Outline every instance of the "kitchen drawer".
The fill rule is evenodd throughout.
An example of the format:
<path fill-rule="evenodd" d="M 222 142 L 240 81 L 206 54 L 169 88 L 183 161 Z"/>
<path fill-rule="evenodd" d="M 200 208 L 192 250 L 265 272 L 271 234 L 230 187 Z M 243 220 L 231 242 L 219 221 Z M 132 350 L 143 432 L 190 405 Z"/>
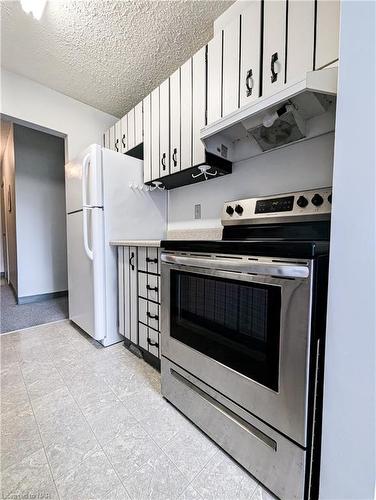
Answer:
<path fill-rule="evenodd" d="M 138 267 L 139 271 L 147 272 L 157 274 L 159 274 L 160 270 L 159 261 L 160 253 L 158 248 L 154 248 L 138 247 Z"/>
<path fill-rule="evenodd" d="M 160 343 L 159 338 L 159 333 L 143 324 L 139 322 L 139 346 L 150 353 L 159 358 L 159 347 Z"/>
<path fill-rule="evenodd" d="M 152 328 L 159 331 L 159 326 L 160 308 L 159 304 L 152 302 L 142 298 L 139 298 L 139 321 Z"/>
<path fill-rule="evenodd" d="M 148 274 L 140 272 L 138 277 L 139 289 L 139 296 L 146 299 L 156 302 L 159 302 L 160 292 L 160 283 L 159 285 L 160 280 L 159 276 L 152 274 Z"/>

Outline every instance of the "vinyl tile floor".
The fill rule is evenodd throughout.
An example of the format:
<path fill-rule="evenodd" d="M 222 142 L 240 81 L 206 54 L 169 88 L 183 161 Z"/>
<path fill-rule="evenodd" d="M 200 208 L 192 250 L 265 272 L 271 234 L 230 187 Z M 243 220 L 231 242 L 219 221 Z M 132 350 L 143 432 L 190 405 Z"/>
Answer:
<path fill-rule="evenodd" d="M 270 500 L 274 497 L 232 460 L 196 427 L 161 396 L 159 373 L 128 351 L 121 343 L 111 347 L 104 348 L 79 331 L 67 320 L 1 336 L 1 498 L 24 498 L 82 500 L 92 499 L 183 500 L 207 499 L 220 500 Z"/>

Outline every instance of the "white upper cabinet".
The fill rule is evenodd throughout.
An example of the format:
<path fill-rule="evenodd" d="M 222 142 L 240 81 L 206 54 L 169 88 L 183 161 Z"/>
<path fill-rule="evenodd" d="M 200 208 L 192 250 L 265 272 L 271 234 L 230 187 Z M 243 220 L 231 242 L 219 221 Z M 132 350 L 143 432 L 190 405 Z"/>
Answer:
<path fill-rule="evenodd" d="M 315 69 L 319 69 L 330 64 L 338 59 L 339 55 L 339 35 L 340 13 L 340 0 L 317 0 L 316 35 Z"/>
<path fill-rule="evenodd" d="M 180 90 L 180 68 L 170 76 L 170 169 L 169 173 L 173 174 L 180 171 L 181 161 L 181 146 L 180 142 L 181 122 L 181 113 Z"/>
<path fill-rule="evenodd" d="M 241 37 L 240 87 L 240 107 L 244 105 L 260 96 L 260 77 L 261 55 L 261 0 L 252 0 L 241 15 Z"/>
<path fill-rule="evenodd" d="M 115 150 L 115 125 L 109 129 L 109 149 L 114 150 Z"/>
<path fill-rule="evenodd" d="M 282 88 L 285 82 L 285 57 L 286 35 L 286 11 L 287 5 L 286 0 L 264 0 L 264 25 L 263 48 L 263 86 L 262 93 L 264 96 L 273 94 Z M 295 43 L 301 43 L 297 39 Z"/>
<path fill-rule="evenodd" d="M 152 179 L 156 179 L 159 177 L 160 157 L 159 134 L 159 114 L 160 110 L 159 103 L 159 94 L 160 90 L 158 86 L 151 94 L 151 173 Z"/>
<path fill-rule="evenodd" d="M 239 16 L 226 26 L 223 31 L 223 70 L 222 109 L 222 115 L 225 116 L 239 108 L 239 71 L 240 49 L 240 16 Z"/>
<path fill-rule="evenodd" d="M 109 129 L 104 133 L 103 138 L 103 146 L 106 148 L 110 148 L 110 129 Z"/>
<path fill-rule="evenodd" d="M 205 148 L 203 143 L 200 138 L 200 130 L 205 126 L 206 104 L 206 47 L 202 47 L 192 58 L 192 161 L 190 165 L 183 160 L 183 152 L 182 155 L 182 169 L 201 164 L 205 162 Z M 185 136 L 182 132 L 182 137 L 186 137 Z"/>
<path fill-rule="evenodd" d="M 135 146 L 135 110 L 133 107 L 133 109 L 129 111 L 127 115 L 128 129 L 128 145 L 127 149 L 128 151 L 134 148 Z"/>
<path fill-rule="evenodd" d="M 151 163 L 151 97 L 149 94 L 143 101 L 143 135 L 144 147 L 143 151 L 144 157 L 144 183 L 148 182 L 152 180 Z"/>
<path fill-rule="evenodd" d="M 160 141 L 159 145 L 160 149 L 160 177 L 169 175 L 170 171 L 170 154 L 169 156 L 170 148 L 170 102 L 169 79 L 167 79 L 159 86 L 159 94 L 160 98 L 159 107 L 160 120 L 159 121 L 159 137 Z"/>
<path fill-rule="evenodd" d="M 192 59 L 189 59 L 186 63 L 181 66 L 180 71 L 180 151 L 180 169 L 182 170 L 192 166 L 192 95 L 193 91 L 192 86 Z"/>
<path fill-rule="evenodd" d="M 124 155 L 128 150 L 128 130 L 127 119 L 127 115 L 125 115 L 121 120 L 121 133 L 122 131 L 121 140 L 121 151 Z"/>
<path fill-rule="evenodd" d="M 143 103 L 142 101 L 136 105 L 134 109 L 134 114 L 135 120 L 134 118 L 135 128 L 135 147 L 143 142 Z"/>
<path fill-rule="evenodd" d="M 218 32 L 208 44 L 208 57 L 207 62 L 208 68 L 207 79 L 208 77 L 207 98 L 207 123 L 209 124 L 214 122 L 222 117 L 222 54 L 223 32 Z"/>
<path fill-rule="evenodd" d="M 314 48 L 314 31 L 315 9 L 315 0 L 308 0 L 302 1 L 293 1 L 288 3 L 288 22 L 286 66 L 287 70 L 286 77 L 286 83 L 292 83 L 301 80 L 305 77 L 307 72 L 313 70 Z"/>

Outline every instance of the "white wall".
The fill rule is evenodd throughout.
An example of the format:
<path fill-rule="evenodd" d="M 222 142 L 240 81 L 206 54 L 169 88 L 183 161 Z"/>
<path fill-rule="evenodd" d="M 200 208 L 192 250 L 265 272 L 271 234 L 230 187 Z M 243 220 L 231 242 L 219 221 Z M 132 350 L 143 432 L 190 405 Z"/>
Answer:
<path fill-rule="evenodd" d="M 240 199 L 255 196 L 261 196 L 303 189 L 330 186 L 332 182 L 333 148 L 334 133 L 293 145 L 234 164 L 232 174 L 216 179 L 185 187 L 175 189 L 169 192 L 169 230 L 197 227 L 219 227 L 222 207 L 225 201 Z M 194 221 L 194 204 L 201 204 L 202 220 Z"/>
<path fill-rule="evenodd" d="M 18 287 L 17 282 L 17 252 L 16 229 L 15 176 L 14 141 L 13 143 L 13 127 L 11 127 L 8 137 L 7 143 L 4 152 L 2 163 L 2 172 L 4 180 L 5 214 L 5 221 L 7 237 L 7 248 L 9 267 L 8 283 L 9 281 L 16 292 Z"/>
<path fill-rule="evenodd" d="M 320 496 L 322 500 L 373 499 L 375 494 L 375 317 L 375 139 L 376 135 L 375 124 L 375 60 L 375 26 L 376 4 L 371 1 L 342 1 L 341 6 L 340 62 L 334 166 L 334 185 L 331 244 L 325 380 L 321 484 Z"/>
<path fill-rule="evenodd" d="M 14 136 L 16 175 L 17 251 L 18 285 L 18 298 L 67 290 L 66 219 L 65 200 L 64 151 L 64 139 L 38 131 L 18 125 L 14 125 Z"/>
<path fill-rule="evenodd" d="M 102 144 L 102 133 L 117 121 L 115 117 L 105 113 L 19 75 L 1 69 L 1 84 L 2 88 L 1 103 L 1 112 L 6 115 L 62 133 L 67 135 L 68 159 L 72 159 L 83 149 L 93 143 Z"/>

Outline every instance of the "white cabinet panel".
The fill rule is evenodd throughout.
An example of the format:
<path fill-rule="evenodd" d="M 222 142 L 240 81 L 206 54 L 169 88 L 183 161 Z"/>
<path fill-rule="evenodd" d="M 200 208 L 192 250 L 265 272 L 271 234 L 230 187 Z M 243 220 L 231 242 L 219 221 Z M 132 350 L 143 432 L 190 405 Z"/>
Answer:
<path fill-rule="evenodd" d="M 115 125 L 115 137 L 114 148 L 116 152 L 121 152 L 121 121 L 119 120 Z"/>
<path fill-rule="evenodd" d="M 143 142 L 143 103 L 142 101 L 136 105 L 134 109 L 135 131 L 135 147 Z"/>
<path fill-rule="evenodd" d="M 159 171 L 161 177 L 169 175 L 170 171 L 170 154 L 169 156 L 170 148 L 170 105 L 169 78 L 160 85 L 160 135 L 160 167 Z"/>
<path fill-rule="evenodd" d="M 139 321 L 146 325 L 148 325 L 148 301 L 145 299 L 141 298 L 140 297 L 138 301 L 139 309 Z"/>
<path fill-rule="evenodd" d="M 263 57 L 263 90 L 262 92 L 264 96 L 273 94 L 279 90 L 284 86 L 285 74 L 285 51 L 286 29 L 286 0 L 265 0 L 264 5 L 264 18 Z"/>
<path fill-rule="evenodd" d="M 181 136 L 180 147 L 181 151 L 180 160 L 180 169 L 182 170 L 192 166 L 192 59 L 190 59 L 180 67 L 180 99 L 181 107 L 180 111 L 181 115 L 181 121 L 180 130 Z"/>
<path fill-rule="evenodd" d="M 144 166 L 144 183 L 148 182 L 152 180 L 151 163 L 151 98 L 149 94 L 143 101 L 143 132 L 144 130 L 143 139 L 143 144 Z"/>
<path fill-rule="evenodd" d="M 127 113 L 128 129 L 128 150 L 134 149 L 135 145 L 135 110 L 134 108 Z"/>
<path fill-rule="evenodd" d="M 207 62 L 208 66 L 208 86 L 207 90 L 208 94 L 207 109 L 207 121 L 209 125 L 222 117 L 222 49 L 223 33 L 219 32 L 208 44 L 208 58 Z"/>
<path fill-rule="evenodd" d="M 181 156 L 180 141 L 180 120 L 181 116 L 180 109 L 180 68 L 170 76 L 170 174 L 180 171 L 180 160 Z"/>
<path fill-rule="evenodd" d="M 315 69 L 319 69 L 337 60 L 339 56 L 339 35 L 340 13 L 340 0 L 317 0 L 316 36 Z"/>
<path fill-rule="evenodd" d="M 222 98 L 223 106 L 222 115 L 225 116 L 236 110 L 239 106 L 239 70 L 240 48 L 240 16 L 238 16 L 223 29 L 223 83 Z"/>
<path fill-rule="evenodd" d="M 254 0 L 248 4 L 241 16 L 241 58 L 240 81 L 240 106 L 243 106 L 260 96 L 260 78 L 261 56 L 261 0 Z"/>
<path fill-rule="evenodd" d="M 104 134 L 104 147 L 106 148 L 110 148 L 110 130 L 107 130 Z"/>
<path fill-rule="evenodd" d="M 125 334 L 125 324 L 124 320 L 125 304 L 126 304 L 124 294 L 124 247 L 118 247 L 118 307 L 118 325 L 119 333 L 124 336 Z"/>
<path fill-rule="evenodd" d="M 205 125 L 206 103 L 206 47 L 202 47 L 192 58 L 192 166 L 194 166 L 205 162 L 205 148 L 200 138 L 200 131 Z M 182 161 L 182 168 L 187 168 L 183 165 Z"/>
<path fill-rule="evenodd" d="M 286 61 L 287 75 L 286 79 L 287 83 L 299 81 L 305 78 L 307 72 L 313 70 L 314 38 L 315 1 L 316 0 L 306 0 L 304 1 L 297 1 L 289 2 L 288 11 L 287 56 Z"/>
<path fill-rule="evenodd" d="M 158 249 L 153 247 L 149 247 L 148 249 L 147 247 L 147 255 L 146 259 L 147 265 L 147 272 L 157 274 L 159 271 L 159 253 Z"/>
<path fill-rule="evenodd" d="M 160 343 L 159 339 L 160 335 L 157 331 L 155 331 L 149 328 L 148 333 L 148 341 L 149 352 L 155 356 L 160 358 L 159 351 L 159 347 Z"/>
<path fill-rule="evenodd" d="M 140 271 L 147 272 L 147 251 L 146 247 L 138 247 L 138 268 Z"/>
<path fill-rule="evenodd" d="M 128 135 L 127 116 L 126 114 L 121 120 L 121 133 L 122 131 L 121 140 L 121 151 L 124 155 L 128 150 L 128 141 L 127 139 Z"/>
<path fill-rule="evenodd" d="M 129 247 L 129 276 L 130 280 L 129 284 L 130 304 L 130 340 L 134 343 L 138 343 L 138 309 L 137 305 L 138 299 L 138 286 L 137 279 L 138 275 L 137 264 L 137 247 Z"/>
<path fill-rule="evenodd" d="M 151 176 L 152 180 L 159 179 L 160 154 L 160 150 L 159 137 L 160 132 L 159 127 L 160 120 L 159 113 L 160 113 L 159 96 L 160 89 L 159 87 L 152 91 L 151 96 Z"/>
<path fill-rule="evenodd" d="M 160 314 L 159 309 L 159 305 L 153 302 L 148 301 L 148 310 L 147 314 L 148 318 L 148 325 L 155 330 L 159 331 L 159 320 Z"/>
<path fill-rule="evenodd" d="M 114 150 L 115 150 L 115 126 L 112 126 L 109 130 L 109 149 Z"/>
<path fill-rule="evenodd" d="M 148 327 L 142 323 L 139 323 L 139 343 L 140 347 L 141 347 L 147 351 L 148 351 Z"/>

